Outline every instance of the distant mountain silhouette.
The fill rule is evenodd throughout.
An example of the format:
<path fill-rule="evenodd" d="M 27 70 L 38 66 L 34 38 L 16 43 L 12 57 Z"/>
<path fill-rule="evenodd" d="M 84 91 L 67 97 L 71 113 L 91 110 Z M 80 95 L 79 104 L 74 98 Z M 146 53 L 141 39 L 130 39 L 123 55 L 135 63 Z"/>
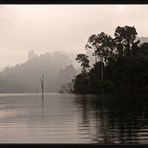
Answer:
<path fill-rule="evenodd" d="M 65 67 L 70 64 L 71 64 L 71 60 L 70 59 L 66 54 L 58 52 L 54 52 L 53 54 L 48 53 L 42 54 L 38 57 L 33 51 L 29 51 L 28 58 L 27 62 L 26 62 L 22 64 L 18 64 L 12 67 L 8 67 L 3 70 L 0 74 L 0 92 L 3 93 L 16 93 L 21 92 L 19 93 L 28 92 L 36 92 L 41 92 L 40 81 L 40 79 L 43 73 L 45 76 L 45 92 L 57 92 L 59 87 L 63 81 L 67 81 L 67 79 L 66 78 L 70 79 L 72 75 L 76 74 L 75 73 L 75 69 L 72 67 Z M 64 68 L 67 70 L 68 68 L 70 71 L 64 73 L 64 75 L 68 74 L 69 76 L 64 78 L 61 75 L 59 78 L 59 70 L 61 74 L 61 69 L 65 69 Z M 57 82 L 61 79 L 60 78 L 64 80 Z"/>
<path fill-rule="evenodd" d="M 136 38 L 140 40 L 140 43 L 148 42 L 148 37 L 138 37 Z"/>
<path fill-rule="evenodd" d="M 59 86 L 58 91 L 60 89 L 62 85 L 66 83 L 71 82 L 71 81 L 75 75 L 76 76 L 78 73 L 77 72 L 73 66 L 74 65 L 69 65 L 67 66 L 63 69 L 60 70 L 58 76 L 57 82 L 57 86 Z"/>

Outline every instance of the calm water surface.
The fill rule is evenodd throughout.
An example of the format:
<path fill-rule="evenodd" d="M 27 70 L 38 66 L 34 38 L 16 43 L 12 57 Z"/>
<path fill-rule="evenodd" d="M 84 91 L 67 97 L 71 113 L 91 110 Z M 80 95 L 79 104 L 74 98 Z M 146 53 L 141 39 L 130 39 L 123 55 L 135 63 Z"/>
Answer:
<path fill-rule="evenodd" d="M 129 143 L 136 144 L 148 144 L 148 97 L 144 96 L 129 96 L 117 96 L 105 95 L 101 96 L 87 95 L 61 94 L 54 93 L 45 94 L 44 100 L 41 99 L 41 95 L 31 94 L 0 94 L 0 143 L 94 143 L 107 144 L 116 143 L 125 144 Z"/>

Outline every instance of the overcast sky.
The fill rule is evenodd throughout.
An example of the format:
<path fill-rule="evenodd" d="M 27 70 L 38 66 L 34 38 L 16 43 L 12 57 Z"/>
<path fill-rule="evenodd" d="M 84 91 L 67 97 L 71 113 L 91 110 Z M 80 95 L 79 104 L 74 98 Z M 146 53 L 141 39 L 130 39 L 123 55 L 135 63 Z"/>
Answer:
<path fill-rule="evenodd" d="M 33 50 L 37 53 L 51 52 L 56 51 L 81 52 L 83 52 L 85 44 L 89 36 L 96 33 L 104 32 L 108 34 L 113 35 L 114 31 L 117 26 L 124 26 L 126 25 L 135 26 L 137 30 L 139 36 L 148 36 L 148 5 L 0 5 L 0 67 L 21 63 L 27 60 L 27 55 L 29 50 Z"/>

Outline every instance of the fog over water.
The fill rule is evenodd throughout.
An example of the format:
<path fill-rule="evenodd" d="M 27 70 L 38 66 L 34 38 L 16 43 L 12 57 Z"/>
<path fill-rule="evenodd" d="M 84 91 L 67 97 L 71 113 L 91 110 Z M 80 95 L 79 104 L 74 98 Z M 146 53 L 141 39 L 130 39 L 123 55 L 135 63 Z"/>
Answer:
<path fill-rule="evenodd" d="M 132 42 L 137 31 L 138 35 L 136 39 L 140 39 L 141 43 L 148 42 L 148 23 L 147 19 L 148 13 L 148 5 L 0 5 L 0 143 L 88 143 L 111 144 L 148 144 L 148 102 L 147 95 L 148 89 L 148 51 L 147 53 L 148 43 L 142 44 L 138 48 L 138 42 Z M 94 34 L 101 34 L 101 43 L 105 43 L 100 46 L 100 42 L 95 43 L 95 47 L 99 44 L 99 49 L 97 46 L 97 60 L 95 63 L 95 56 L 91 56 L 93 51 L 84 49 L 89 37 Z M 120 37 L 114 38 L 114 31 L 118 26 Z M 109 37 L 100 32 L 113 36 L 114 41 Z M 89 56 L 88 60 L 86 55 L 79 53 L 85 53 Z"/>

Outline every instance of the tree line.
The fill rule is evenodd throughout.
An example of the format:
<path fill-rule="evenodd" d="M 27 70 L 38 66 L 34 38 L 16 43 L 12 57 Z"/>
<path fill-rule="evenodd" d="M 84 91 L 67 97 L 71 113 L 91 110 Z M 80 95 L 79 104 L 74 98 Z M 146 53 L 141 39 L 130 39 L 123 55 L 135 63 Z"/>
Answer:
<path fill-rule="evenodd" d="M 95 64 L 90 68 L 89 61 L 89 56 L 85 54 L 77 54 L 76 61 L 81 64 L 82 69 L 81 73 L 74 77 L 72 81 L 73 81 L 73 93 L 99 93 L 106 92 L 104 93 L 121 92 L 146 92 L 148 89 L 148 43 L 140 43 L 140 40 L 137 40 L 137 32 L 135 26 L 118 26 L 115 30 L 114 37 L 103 32 L 98 34 L 94 34 L 89 37 L 85 47 L 85 50 L 91 49 L 95 60 Z"/>

